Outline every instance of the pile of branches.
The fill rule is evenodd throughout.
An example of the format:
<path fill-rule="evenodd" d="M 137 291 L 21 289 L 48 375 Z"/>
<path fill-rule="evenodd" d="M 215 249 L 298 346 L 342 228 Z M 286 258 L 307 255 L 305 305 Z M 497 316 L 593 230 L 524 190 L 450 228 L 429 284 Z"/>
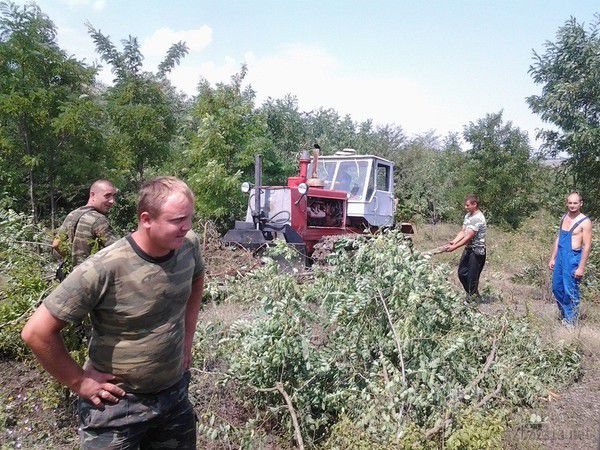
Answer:
<path fill-rule="evenodd" d="M 392 448 L 430 447 L 465 448 L 465 441 L 475 448 L 497 445 L 501 436 L 504 413 L 520 407 L 534 405 L 553 388 L 577 377 L 580 372 L 580 356 L 574 349 L 559 343 L 544 342 L 525 318 L 486 316 L 464 301 L 464 297 L 447 281 L 447 268 L 432 266 L 429 256 L 409 251 L 398 232 L 390 232 L 371 239 L 348 242 L 330 256 L 327 267 L 316 267 L 312 281 L 299 280 L 292 274 L 279 272 L 277 264 L 268 264 L 226 286 L 228 301 L 259 302 L 256 319 L 236 322 L 220 345 L 225 345 L 229 368 L 224 379 L 255 415 L 249 425 L 257 437 L 267 426 L 300 448 L 318 446 L 325 448 Z"/>

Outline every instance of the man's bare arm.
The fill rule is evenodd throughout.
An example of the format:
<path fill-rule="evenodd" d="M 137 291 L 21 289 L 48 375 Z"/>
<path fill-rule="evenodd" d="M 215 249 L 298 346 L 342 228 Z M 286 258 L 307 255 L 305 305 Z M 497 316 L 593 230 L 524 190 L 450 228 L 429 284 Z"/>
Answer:
<path fill-rule="evenodd" d="M 118 402 L 118 397 L 122 397 L 125 393 L 121 388 L 109 382 L 115 379 L 114 375 L 102 373 L 92 369 L 84 370 L 71 358 L 64 344 L 60 332 L 67 324 L 63 321 L 53 316 L 46 307 L 42 304 L 28 321 L 22 331 L 21 336 L 26 343 L 32 350 L 43 367 L 47 371 L 61 383 L 65 385 L 82 398 L 88 400 L 96 406 L 101 407 L 104 401 L 113 403 Z"/>
<path fill-rule="evenodd" d="M 192 350 L 193 340 L 202 299 L 204 287 L 204 275 L 200 275 L 192 284 L 192 291 L 186 305 L 185 318 L 184 352 L 184 368 L 187 369 L 190 367 L 192 356 Z"/>
<path fill-rule="evenodd" d="M 557 236 L 554 243 L 552 254 L 548 265 L 551 271 L 552 270 L 553 270 L 555 265 L 557 253 L 558 253 L 558 243 L 559 239 Z"/>
<path fill-rule="evenodd" d="M 575 278 L 582 278 L 584 274 L 585 268 L 591 251 L 592 237 L 592 224 L 590 220 L 586 220 L 586 221 L 582 223 L 582 253 L 580 263 L 574 274 Z"/>
<path fill-rule="evenodd" d="M 472 240 L 476 233 L 475 231 L 470 229 L 466 229 L 463 234 L 461 238 L 457 241 L 456 241 L 445 247 L 445 251 L 447 252 L 451 252 L 462 246 L 466 244 Z"/>
<path fill-rule="evenodd" d="M 60 241 L 59 237 L 55 237 L 52 242 L 52 249 L 57 252 L 57 253 L 61 258 L 65 256 L 60 252 L 60 247 L 61 239 Z"/>
<path fill-rule="evenodd" d="M 458 242 L 464 237 L 465 233 L 465 227 L 463 226 L 454 239 L 449 242 L 450 245 L 453 245 Z"/>

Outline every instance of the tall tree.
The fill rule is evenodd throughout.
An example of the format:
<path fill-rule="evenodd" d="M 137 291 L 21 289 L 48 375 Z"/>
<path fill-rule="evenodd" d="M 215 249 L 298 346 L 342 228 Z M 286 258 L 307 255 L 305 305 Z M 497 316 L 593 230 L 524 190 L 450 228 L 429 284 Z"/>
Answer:
<path fill-rule="evenodd" d="M 113 128 L 109 143 L 121 157 L 121 167 L 130 174 L 135 182 L 139 184 L 144 180 L 146 170 L 163 162 L 169 155 L 170 143 L 176 130 L 173 102 L 169 94 L 169 87 L 166 76 L 188 52 L 186 44 L 182 42 L 173 44 L 160 64 L 156 74 L 142 70 L 143 57 L 137 38 L 130 36 L 122 42 L 123 48 L 120 52 L 106 35 L 87 24 L 89 32 L 103 61 L 110 64 L 115 75 L 114 84 L 106 90 L 107 109 Z"/>
<path fill-rule="evenodd" d="M 82 140 L 83 136 L 96 127 L 97 105 L 92 99 L 90 88 L 93 84 L 95 70 L 68 56 L 56 44 L 56 29 L 51 20 L 34 4 L 19 6 L 12 3 L 1 2 L 0 8 L 0 144 L 2 152 L 0 176 L 4 184 L 18 198 L 28 197 L 30 211 L 35 222 L 40 218 L 40 206 L 46 205 L 45 198 L 50 200 L 50 216 L 54 219 L 57 184 L 61 178 L 69 177 L 71 185 L 79 179 L 72 174 L 66 175 L 65 171 L 71 171 L 73 160 L 95 151 L 97 142 L 91 142 L 91 138 Z M 22 179 L 27 179 L 27 194 L 22 196 Z M 84 168 L 91 169 L 90 165 L 78 164 L 79 173 Z M 95 166 L 97 158 L 88 158 L 89 163 Z M 88 114 L 76 114 L 84 109 Z"/>
<path fill-rule="evenodd" d="M 188 150 L 184 155 L 181 172 L 188 180 L 196 195 L 197 210 L 204 217 L 214 219 L 221 228 L 229 226 L 235 218 L 240 219 L 247 198 L 241 195 L 239 188 L 242 180 L 253 180 L 255 154 L 263 155 L 264 184 L 280 184 L 285 182 L 286 174 L 283 170 L 281 156 L 275 150 L 268 128 L 265 114 L 256 110 L 254 106 L 255 92 L 249 87 L 242 87 L 247 68 L 243 67 L 240 73 L 233 76 L 230 83 L 220 83 L 213 87 L 206 81 L 200 82 L 197 102 L 192 113 L 197 126 L 190 138 Z"/>
<path fill-rule="evenodd" d="M 574 18 L 570 18 L 558 31 L 554 42 L 546 41 L 544 54 L 533 53 L 534 61 L 529 70 L 535 82 L 542 85 L 542 94 L 531 96 L 527 99 L 531 109 L 545 121 L 556 126 L 559 130 L 545 130 L 540 133 L 548 150 L 555 154 L 562 152 L 569 154 L 568 163 L 573 172 L 574 187 L 581 190 L 585 198 L 587 211 L 596 215 L 600 213 L 600 27 L 600 15 L 596 15 L 594 22 L 587 28 Z"/>
<path fill-rule="evenodd" d="M 134 225 L 136 193 L 140 185 L 151 174 L 155 173 L 171 156 L 172 145 L 176 135 L 178 110 L 181 106 L 174 90 L 166 77 L 187 53 L 188 49 L 184 42 L 175 43 L 170 47 L 155 73 L 143 70 L 143 57 L 137 37 L 130 36 L 121 41 L 122 49 L 118 50 L 110 38 L 88 23 L 87 27 L 103 62 L 109 64 L 114 75 L 113 85 L 106 88 L 103 94 L 110 126 L 107 136 L 107 146 L 116 156 L 116 164 L 112 176 L 119 186 L 121 192 L 120 199 L 112 214 L 117 225 L 123 228 L 130 228 Z"/>
<path fill-rule="evenodd" d="M 531 149 L 527 135 L 509 121 L 504 123 L 501 112 L 487 115 L 475 122 L 471 122 L 464 128 L 464 139 L 472 146 L 468 153 L 469 159 L 468 176 L 465 184 L 479 196 L 482 204 L 486 211 L 486 215 L 492 222 L 517 227 L 523 219 L 530 215 L 534 207 L 531 196 L 534 185 L 533 174 L 535 163 L 530 159 Z"/>

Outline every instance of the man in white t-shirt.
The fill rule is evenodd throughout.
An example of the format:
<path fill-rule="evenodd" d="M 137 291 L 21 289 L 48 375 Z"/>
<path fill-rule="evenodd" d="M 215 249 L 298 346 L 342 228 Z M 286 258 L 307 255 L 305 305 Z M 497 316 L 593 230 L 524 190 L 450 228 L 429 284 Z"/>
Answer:
<path fill-rule="evenodd" d="M 478 287 L 480 275 L 485 263 L 486 257 L 485 237 L 486 233 L 486 220 L 479 208 L 479 201 L 477 195 L 471 194 L 465 198 L 465 209 L 467 212 L 464 219 L 462 228 L 453 240 L 443 248 L 447 252 L 451 252 L 462 246 L 465 246 L 458 268 L 458 277 L 469 297 L 479 297 Z"/>

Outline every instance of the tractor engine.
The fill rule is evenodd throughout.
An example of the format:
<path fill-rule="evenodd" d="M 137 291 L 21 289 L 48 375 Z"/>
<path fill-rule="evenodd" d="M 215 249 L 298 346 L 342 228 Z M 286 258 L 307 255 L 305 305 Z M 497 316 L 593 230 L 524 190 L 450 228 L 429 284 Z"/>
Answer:
<path fill-rule="evenodd" d="M 342 228 L 344 225 L 344 203 L 342 200 L 322 198 L 309 196 L 307 200 L 307 226 L 312 227 L 335 227 Z"/>

